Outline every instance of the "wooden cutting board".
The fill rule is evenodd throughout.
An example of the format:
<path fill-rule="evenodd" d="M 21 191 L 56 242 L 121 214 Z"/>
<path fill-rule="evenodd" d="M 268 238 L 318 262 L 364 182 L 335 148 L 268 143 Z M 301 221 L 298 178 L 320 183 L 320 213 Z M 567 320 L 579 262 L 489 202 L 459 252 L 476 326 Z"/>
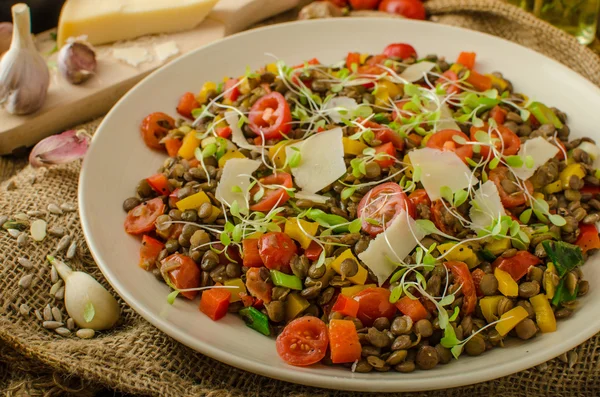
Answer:
<path fill-rule="evenodd" d="M 56 53 L 46 55 L 51 73 L 51 81 L 46 101 L 42 109 L 31 115 L 15 116 L 0 108 L 0 155 L 5 155 L 33 145 L 43 138 L 104 114 L 133 86 L 152 71 L 174 59 L 195 49 L 224 37 L 241 31 L 262 20 L 290 9 L 299 4 L 301 0 L 220 0 L 205 20 L 195 29 L 173 34 L 148 36 L 129 41 L 96 47 L 97 61 L 97 74 L 82 85 L 71 85 L 56 70 Z M 135 66 L 114 57 L 114 49 L 128 49 L 132 47 L 142 47 L 146 52 L 146 61 Z M 53 30 L 36 36 L 36 43 L 42 54 L 50 54 L 54 45 Z M 177 53 L 161 61 L 156 45 L 172 42 L 176 45 Z"/>

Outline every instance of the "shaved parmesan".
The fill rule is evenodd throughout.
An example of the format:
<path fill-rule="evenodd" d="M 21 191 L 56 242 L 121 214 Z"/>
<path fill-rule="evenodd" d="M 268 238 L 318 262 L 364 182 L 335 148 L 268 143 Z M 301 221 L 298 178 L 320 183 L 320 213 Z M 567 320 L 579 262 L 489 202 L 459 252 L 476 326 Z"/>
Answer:
<path fill-rule="evenodd" d="M 441 198 L 440 189 L 445 186 L 449 187 L 452 192 L 467 188 L 476 183 L 477 179 L 459 157 L 453 151 L 443 151 L 431 148 L 424 148 L 409 152 L 408 156 L 413 167 L 419 167 L 421 170 L 421 182 L 431 200 L 436 200 Z"/>
<path fill-rule="evenodd" d="M 427 72 L 431 71 L 437 64 L 430 62 L 424 61 L 409 66 L 399 75 L 401 78 L 411 83 L 421 80 Z"/>
<path fill-rule="evenodd" d="M 294 144 L 286 146 L 286 154 L 289 159 L 295 152 L 293 148 L 300 149 L 301 160 L 299 165 L 291 169 L 296 184 L 306 193 L 315 193 L 326 187 L 334 182 L 346 172 L 346 166 L 344 160 L 344 152 L 342 140 L 343 133 L 341 128 L 336 128 L 316 134 L 310 137 L 304 141 Z"/>
<path fill-rule="evenodd" d="M 294 197 L 297 199 L 307 200 L 318 204 L 326 204 L 327 202 L 331 197 L 316 194 L 304 192 L 305 191 L 294 192 Z"/>
<path fill-rule="evenodd" d="M 249 144 L 241 129 L 238 125 L 239 119 L 237 112 L 231 110 L 224 113 L 224 117 L 232 131 L 231 139 L 238 147 L 249 150 L 253 151 L 262 152 L 262 147 L 257 146 Z"/>
<path fill-rule="evenodd" d="M 586 152 L 593 161 L 592 165 L 594 169 L 600 169 L 600 150 L 597 145 L 594 144 L 590 142 L 584 141 L 577 147 L 580 149 Z"/>
<path fill-rule="evenodd" d="M 530 155 L 533 160 L 533 167 L 529 168 L 525 164 L 521 167 L 511 167 L 516 176 L 523 180 L 530 178 L 540 166 L 544 165 L 547 161 L 555 157 L 559 150 L 556 146 L 550 143 L 545 139 L 541 137 L 537 137 L 526 141 L 523 145 L 522 145 L 518 154 L 523 160 L 524 164 L 526 161 L 526 157 Z"/>
<path fill-rule="evenodd" d="M 359 259 L 372 271 L 377 278 L 379 286 L 383 284 L 397 268 L 397 263 L 405 259 L 425 236 L 425 233 L 416 224 L 406 211 L 402 211 L 392 222 L 386 230 L 371 241 L 367 249 L 358 255 Z"/>
<path fill-rule="evenodd" d="M 341 123 L 343 119 L 350 119 L 350 116 L 359 106 L 355 99 L 349 97 L 345 97 L 335 97 L 330 100 L 325 104 L 324 109 L 328 117 L 335 123 Z"/>
<path fill-rule="evenodd" d="M 452 112 L 448 106 L 443 102 L 440 109 L 441 113 L 440 116 L 440 120 L 436 126 L 437 130 L 449 129 L 461 131 L 461 130 L 457 123 L 454 121 Z"/>
<path fill-rule="evenodd" d="M 506 214 L 505 210 L 502 204 L 496 185 L 492 181 L 487 181 L 481 185 L 479 189 L 475 191 L 473 200 L 471 202 L 470 216 L 472 223 L 470 226 L 471 229 L 477 231 L 487 227 L 496 219 Z"/>
<path fill-rule="evenodd" d="M 222 203 L 230 207 L 235 200 L 238 204 L 241 211 L 249 208 L 244 194 L 251 182 L 249 176 L 259 168 L 261 162 L 256 160 L 236 158 L 232 158 L 225 163 L 220 181 L 216 189 L 216 198 Z M 237 190 L 236 186 L 240 188 L 241 192 L 234 192 L 233 189 Z"/>

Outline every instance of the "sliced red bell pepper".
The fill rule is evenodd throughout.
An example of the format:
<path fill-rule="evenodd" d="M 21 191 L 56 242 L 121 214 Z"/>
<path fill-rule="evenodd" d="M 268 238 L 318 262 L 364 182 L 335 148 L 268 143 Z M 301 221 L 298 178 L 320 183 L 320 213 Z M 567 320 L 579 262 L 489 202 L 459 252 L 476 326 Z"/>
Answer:
<path fill-rule="evenodd" d="M 454 277 L 455 283 L 459 284 L 463 293 L 463 304 L 461 310 L 461 315 L 466 316 L 472 313 L 475 309 L 477 302 L 475 287 L 471 274 L 468 267 L 464 262 L 456 261 L 448 261 L 443 264 L 450 270 Z"/>
<path fill-rule="evenodd" d="M 471 274 L 475 286 L 477 297 L 483 297 L 484 295 L 480 288 L 481 279 L 482 279 L 485 274 L 485 272 L 477 267 Z"/>
<path fill-rule="evenodd" d="M 335 303 L 331 309 L 331 311 L 335 312 L 339 312 L 345 316 L 356 317 L 358 312 L 359 307 L 359 303 L 357 301 L 342 294 L 339 294 L 337 299 Z"/>
<path fill-rule="evenodd" d="M 600 238 L 596 226 L 592 224 L 579 224 L 580 234 L 576 241 L 576 245 L 580 247 L 584 253 L 591 249 L 600 249 Z"/>
<path fill-rule="evenodd" d="M 140 259 L 139 266 L 146 270 L 151 270 L 155 267 L 155 263 L 160 253 L 164 247 L 163 243 L 145 234 L 142 238 L 142 245 L 140 249 Z"/>
<path fill-rule="evenodd" d="M 495 120 L 498 125 L 503 125 L 506 119 L 507 111 L 499 106 L 495 106 L 490 112 L 490 117 Z"/>
<path fill-rule="evenodd" d="M 217 128 L 216 132 L 219 137 L 227 139 L 232 135 L 232 131 L 231 127 L 227 126 L 225 127 L 223 127 Z"/>
<path fill-rule="evenodd" d="M 182 95 L 179 101 L 177 108 L 177 112 L 184 117 L 191 119 L 193 119 L 192 110 L 200 107 L 200 106 L 196 99 L 194 94 L 191 92 L 187 92 Z"/>
<path fill-rule="evenodd" d="M 305 251 L 304 254 L 309 260 L 313 261 L 318 260 L 319 256 L 320 256 L 323 249 L 317 242 L 313 241 L 312 240 L 310 244 L 308 247 Z"/>
<path fill-rule="evenodd" d="M 466 81 L 472 85 L 475 89 L 482 92 L 488 90 L 492 88 L 492 81 L 490 77 L 480 74 L 472 70 L 469 75 Z"/>
<path fill-rule="evenodd" d="M 377 154 L 382 154 L 381 159 L 377 159 L 376 157 L 375 162 L 379 164 L 383 168 L 387 168 L 391 166 L 395 163 L 396 159 L 395 158 L 396 150 L 392 142 L 388 142 L 383 144 L 375 147 L 376 156 Z"/>
<path fill-rule="evenodd" d="M 204 291 L 202 294 L 199 307 L 200 310 L 214 321 L 216 321 L 225 316 L 229 306 L 231 294 L 227 289 L 217 288 Z"/>
<path fill-rule="evenodd" d="M 341 363 L 351 363 L 360 359 L 362 350 L 354 322 L 347 320 L 334 319 L 330 321 L 328 330 L 332 362 L 336 364 Z"/>
<path fill-rule="evenodd" d="M 457 63 L 462 65 L 471 70 L 474 68 L 475 64 L 476 57 L 476 53 L 472 52 L 461 52 L 458 57 L 457 62 Z"/>
<path fill-rule="evenodd" d="M 148 183 L 159 195 L 169 195 L 170 191 L 168 187 L 168 179 L 164 174 L 160 173 L 161 174 L 156 174 L 146 179 Z"/>
<path fill-rule="evenodd" d="M 409 316 L 414 322 L 427 318 L 428 312 L 421 302 L 417 299 L 412 299 L 408 296 L 405 295 L 395 303 L 396 307 L 405 315 Z"/>
<path fill-rule="evenodd" d="M 243 263 L 244 267 L 259 267 L 263 266 L 263 262 L 259 254 L 258 243 L 258 239 L 251 238 L 247 238 L 242 241 Z"/>
<path fill-rule="evenodd" d="M 526 251 L 519 251 L 513 256 L 509 258 L 498 257 L 493 263 L 493 267 L 504 271 L 510 274 L 515 281 L 518 281 L 527 274 L 528 270 L 531 266 L 535 266 L 541 263 L 541 260 L 536 256 Z"/>
<path fill-rule="evenodd" d="M 587 185 L 580 189 L 580 193 L 587 193 L 595 195 L 600 194 L 600 186 L 595 186 Z"/>
<path fill-rule="evenodd" d="M 183 141 L 179 139 L 169 137 L 164 139 L 165 149 L 166 147 L 167 152 L 170 157 L 176 157 L 178 154 L 178 152 L 181 147 L 183 143 Z"/>

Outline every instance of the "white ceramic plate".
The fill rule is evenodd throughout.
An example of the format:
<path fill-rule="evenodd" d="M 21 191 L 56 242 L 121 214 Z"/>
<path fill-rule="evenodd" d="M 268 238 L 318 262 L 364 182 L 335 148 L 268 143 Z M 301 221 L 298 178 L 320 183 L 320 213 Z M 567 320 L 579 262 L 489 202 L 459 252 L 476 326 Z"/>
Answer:
<path fill-rule="evenodd" d="M 274 61 L 267 53 L 274 54 L 291 65 L 315 57 L 326 63 L 339 61 L 350 51 L 378 53 L 390 42 L 410 42 L 421 55 L 438 54 L 454 61 L 461 50 L 476 51 L 477 69 L 484 72 L 500 71 L 513 82 L 516 89 L 566 112 L 574 135 L 587 135 L 599 139 L 600 113 L 598 109 L 600 91 L 591 83 L 564 66 L 531 50 L 494 37 L 462 29 L 432 23 L 390 19 L 337 19 L 285 24 L 246 32 L 207 46 L 185 56 L 154 73 L 131 90 L 109 113 L 98 130 L 84 163 L 80 184 L 79 201 L 84 232 L 93 256 L 110 283 L 126 302 L 151 323 L 177 340 L 215 359 L 252 372 L 287 381 L 336 389 L 371 391 L 411 391 L 454 387 L 493 379 L 531 367 L 554 357 L 580 344 L 600 330 L 600 318 L 597 314 L 596 302 L 600 301 L 600 263 L 587 263 L 584 272 L 591 285 L 590 292 L 582 301 L 581 307 L 570 320 L 559 323 L 557 332 L 540 336 L 526 343 L 514 342 L 504 349 L 499 348 L 474 358 L 464 357 L 430 371 L 418 371 L 409 374 L 372 372 L 367 374 L 352 373 L 345 368 L 318 366 L 303 368 L 288 366 L 278 358 L 274 341 L 246 327 L 238 316 L 230 315 L 215 323 L 197 310 L 197 304 L 179 300 L 171 307 L 166 302 L 168 287 L 137 266 L 140 241 L 123 231 L 124 214 L 121 206 L 124 199 L 132 195 L 139 180 L 155 172 L 166 156 L 147 149 L 139 135 L 139 122 L 150 112 L 162 111 L 175 115 L 175 106 L 180 95 L 188 90 L 198 92 L 204 81 L 243 74 L 247 65 L 254 69 Z"/>

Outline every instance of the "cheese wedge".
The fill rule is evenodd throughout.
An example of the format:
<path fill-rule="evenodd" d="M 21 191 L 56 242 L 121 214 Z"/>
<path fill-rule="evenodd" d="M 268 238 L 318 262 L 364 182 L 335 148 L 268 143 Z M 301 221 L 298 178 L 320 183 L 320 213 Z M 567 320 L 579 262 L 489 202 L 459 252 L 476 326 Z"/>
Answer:
<path fill-rule="evenodd" d="M 60 16 L 57 37 L 57 43 L 59 47 L 65 44 L 69 37 L 87 36 L 87 41 L 93 44 L 101 44 L 130 39 L 150 34 L 167 33 L 188 30 L 194 28 L 207 16 L 218 0 L 71 0 L 67 0 L 63 6 Z"/>

